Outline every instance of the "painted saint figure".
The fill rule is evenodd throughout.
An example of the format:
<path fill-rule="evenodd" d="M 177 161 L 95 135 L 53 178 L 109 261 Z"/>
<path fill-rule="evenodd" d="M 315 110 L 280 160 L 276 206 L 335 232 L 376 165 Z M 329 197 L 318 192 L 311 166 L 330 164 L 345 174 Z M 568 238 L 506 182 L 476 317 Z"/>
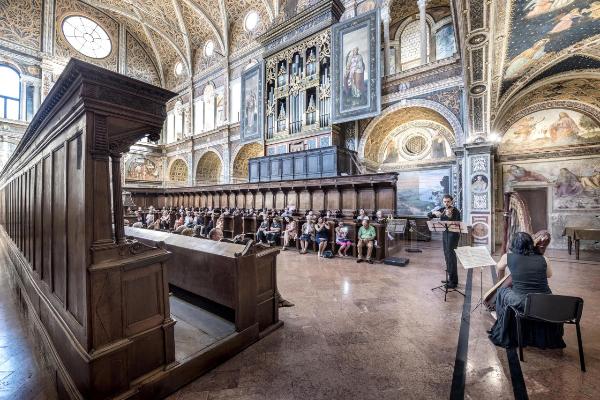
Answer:
<path fill-rule="evenodd" d="M 511 61 L 506 70 L 505 77 L 507 79 L 515 79 L 521 76 L 529 68 L 533 61 L 541 58 L 546 54 L 545 47 L 549 40 L 547 37 L 538 41 L 530 48 L 518 55 Z"/>
<path fill-rule="evenodd" d="M 361 98 L 365 92 L 365 85 L 364 81 L 365 69 L 365 65 L 362 57 L 359 52 L 359 48 L 355 47 L 350 51 L 346 57 L 346 63 L 345 61 L 346 71 L 344 77 L 344 87 L 346 96 L 350 96 L 352 105 L 360 104 Z"/>
<path fill-rule="evenodd" d="M 246 103 L 246 126 L 248 131 L 254 131 L 256 126 L 257 120 L 257 108 L 256 95 L 256 91 L 252 90 L 249 94 Z"/>
<path fill-rule="evenodd" d="M 533 18 L 546 13 L 553 12 L 559 9 L 569 5 L 576 0 L 530 0 L 526 5 L 524 9 L 529 12 L 526 16 L 526 18 Z"/>
<path fill-rule="evenodd" d="M 552 141 L 554 142 L 560 139 L 565 139 L 578 134 L 580 130 L 576 123 L 567 112 L 563 111 L 559 113 L 559 117 L 558 121 L 554 122 L 549 128 L 549 135 Z"/>
<path fill-rule="evenodd" d="M 556 34 L 564 31 L 569 29 L 573 26 L 574 22 L 582 17 L 581 11 L 579 8 L 575 8 L 567 13 L 557 17 L 558 23 L 554 27 L 549 33 L 552 34 Z"/>
<path fill-rule="evenodd" d="M 579 181 L 578 177 L 573 173 L 566 168 L 561 168 L 555 184 L 556 193 L 557 197 L 567 197 L 580 195 L 583 190 L 583 187 Z"/>

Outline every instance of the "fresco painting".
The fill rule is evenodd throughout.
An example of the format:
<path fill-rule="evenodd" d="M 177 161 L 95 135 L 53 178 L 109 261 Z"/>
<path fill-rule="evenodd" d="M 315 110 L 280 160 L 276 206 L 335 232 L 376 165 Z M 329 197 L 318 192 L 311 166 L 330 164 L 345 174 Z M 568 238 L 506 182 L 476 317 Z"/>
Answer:
<path fill-rule="evenodd" d="M 581 41 L 596 35 L 600 32 L 600 1 L 580 0 L 514 0 L 512 4 L 511 17 L 511 31 L 506 51 L 504 79 L 504 85 L 505 89 L 513 82 L 525 74 L 534 63 L 546 55 L 559 52 Z"/>
<path fill-rule="evenodd" d="M 451 169 L 447 167 L 427 170 L 413 171 L 402 171 L 398 173 L 397 190 L 397 214 L 405 216 L 423 216 L 442 203 L 443 194 L 450 193 L 451 185 Z"/>
<path fill-rule="evenodd" d="M 550 109 L 536 112 L 523 117 L 511 126 L 503 137 L 500 149 L 501 153 L 516 152 L 533 149 L 538 149 L 547 147 L 566 146 L 591 143 L 600 141 L 600 125 L 593 119 L 583 114 L 574 111 L 563 109 Z"/>
<path fill-rule="evenodd" d="M 550 186 L 552 190 L 552 206 L 555 211 L 568 210 L 595 210 L 600 209 L 600 158 L 583 158 L 585 159 L 561 161 L 561 167 L 557 169 L 556 162 L 548 161 L 523 164 L 508 164 L 503 166 L 503 176 L 506 191 L 517 185 L 534 185 L 538 184 Z"/>

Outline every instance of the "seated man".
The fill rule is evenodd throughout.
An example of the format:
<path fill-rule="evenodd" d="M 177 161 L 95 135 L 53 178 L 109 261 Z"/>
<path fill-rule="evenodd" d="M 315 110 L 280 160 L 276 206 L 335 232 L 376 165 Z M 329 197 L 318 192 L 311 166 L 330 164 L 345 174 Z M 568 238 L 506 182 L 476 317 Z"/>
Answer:
<path fill-rule="evenodd" d="M 264 244 L 268 244 L 267 233 L 269 230 L 269 225 L 268 218 L 264 217 L 264 218 L 259 227 L 256 234 L 256 240 L 257 242 L 261 242 Z"/>
<path fill-rule="evenodd" d="M 520 312 L 524 311 L 527 293 L 537 293 L 552 294 L 547 281 L 552 275 L 552 270 L 547 258 L 540 254 L 547 244 L 541 244 L 536 251 L 532 237 L 524 232 L 519 232 L 514 235 L 510 247 L 510 253 L 503 255 L 497 265 L 498 276 L 501 280 L 504 276 L 506 268 L 510 270 L 512 278 L 512 287 L 503 287 L 499 289 L 496 298 L 496 306 L 497 320 L 489 332 L 489 338 L 495 345 L 506 348 L 517 347 L 517 342 L 515 320 L 511 306 Z M 563 338 L 563 324 L 557 324 L 532 321 L 526 321 L 523 332 L 524 346 L 529 345 L 542 348 L 566 348 Z"/>
<path fill-rule="evenodd" d="M 271 244 L 278 244 L 279 242 L 280 237 L 281 233 L 281 223 L 278 217 L 274 218 L 269 230 L 267 232 L 267 241 Z"/>
<path fill-rule="evenodd" d="M 208 239 L 215 241 L 220 241 L 223 237 L 223 232 L 221 229 L 217 228 L 213 228 L 208 234 Z"/>
<path fill-rule="evenodd" d="M 362 257 L 363 247 L 366 247 L 367 249 L 366 261 L 371 264 L 373 263 L 371 258 L 373 247 L 373 243 L 376 236 L 376 231 L 374 227 L 370 225 L 368 217 L 364 217 L 362 221 L 362 225 L 358 232 L 358 241 L 357 245 L 358 255 L 357 264 L 364 261 Z"/>

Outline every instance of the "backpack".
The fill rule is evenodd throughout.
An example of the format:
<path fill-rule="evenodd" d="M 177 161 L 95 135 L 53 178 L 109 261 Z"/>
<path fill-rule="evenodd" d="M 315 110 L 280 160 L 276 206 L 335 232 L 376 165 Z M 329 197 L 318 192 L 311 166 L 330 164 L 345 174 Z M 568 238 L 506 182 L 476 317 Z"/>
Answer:
<path fill-rule="evenodd" d="M 324 259 L 325 258 L 333 258 L 334 256 L 333 252 L 331 250 L 327 250 L 325 251 L 324 251 L 322 255 Z"/>

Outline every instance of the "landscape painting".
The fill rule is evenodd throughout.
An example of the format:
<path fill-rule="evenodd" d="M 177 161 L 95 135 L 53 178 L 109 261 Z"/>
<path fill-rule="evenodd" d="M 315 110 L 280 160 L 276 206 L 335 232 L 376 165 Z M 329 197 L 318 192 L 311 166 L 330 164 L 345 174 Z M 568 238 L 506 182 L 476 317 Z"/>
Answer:
<path fill-rule="evenodd" d="M 429 170 L 407 171 L 402 171 L 398 173 L 397 190 L 397 215 L 406 216 L 424 216 L 434 208 L 442 205 L 442 199 L 444 194 L 450 193 L 451 187 L 451 167 L 444 167 Z"/>
<path fill-rule="evenodd" d="M 500 148 L 501 153 L 517 152 L 550 147 L 559 147 L 600 142 L 600 125 L 595 120 L 588 116 L 571 110 L 563 109 L 549 109 L 536 112 L 523 117 L 511 126 L 503 137 Z"/>
<path fill-rule="evenodd" d="M 337 24 L 332 29 L 332 38 L 333 98 L 335 103 L 332 112 L 333 122 L 338 123 L 370 117 L 379 114 L 381 108 L 380 103 L 380 57 L 379 46 L 380 40 L 379 17 L 378 10 L 370 12 Z"/>
<path fill-rule="evenodd" d="M 241 100 L 240 131 L 241 142 L 245 143 L 257 140 L 262 138 L 262 111 L 263 107 L 262 94 L 262 73 L 261 65 L 258 64 L 243 72 L 241 80 L 242 96 Z"/>

